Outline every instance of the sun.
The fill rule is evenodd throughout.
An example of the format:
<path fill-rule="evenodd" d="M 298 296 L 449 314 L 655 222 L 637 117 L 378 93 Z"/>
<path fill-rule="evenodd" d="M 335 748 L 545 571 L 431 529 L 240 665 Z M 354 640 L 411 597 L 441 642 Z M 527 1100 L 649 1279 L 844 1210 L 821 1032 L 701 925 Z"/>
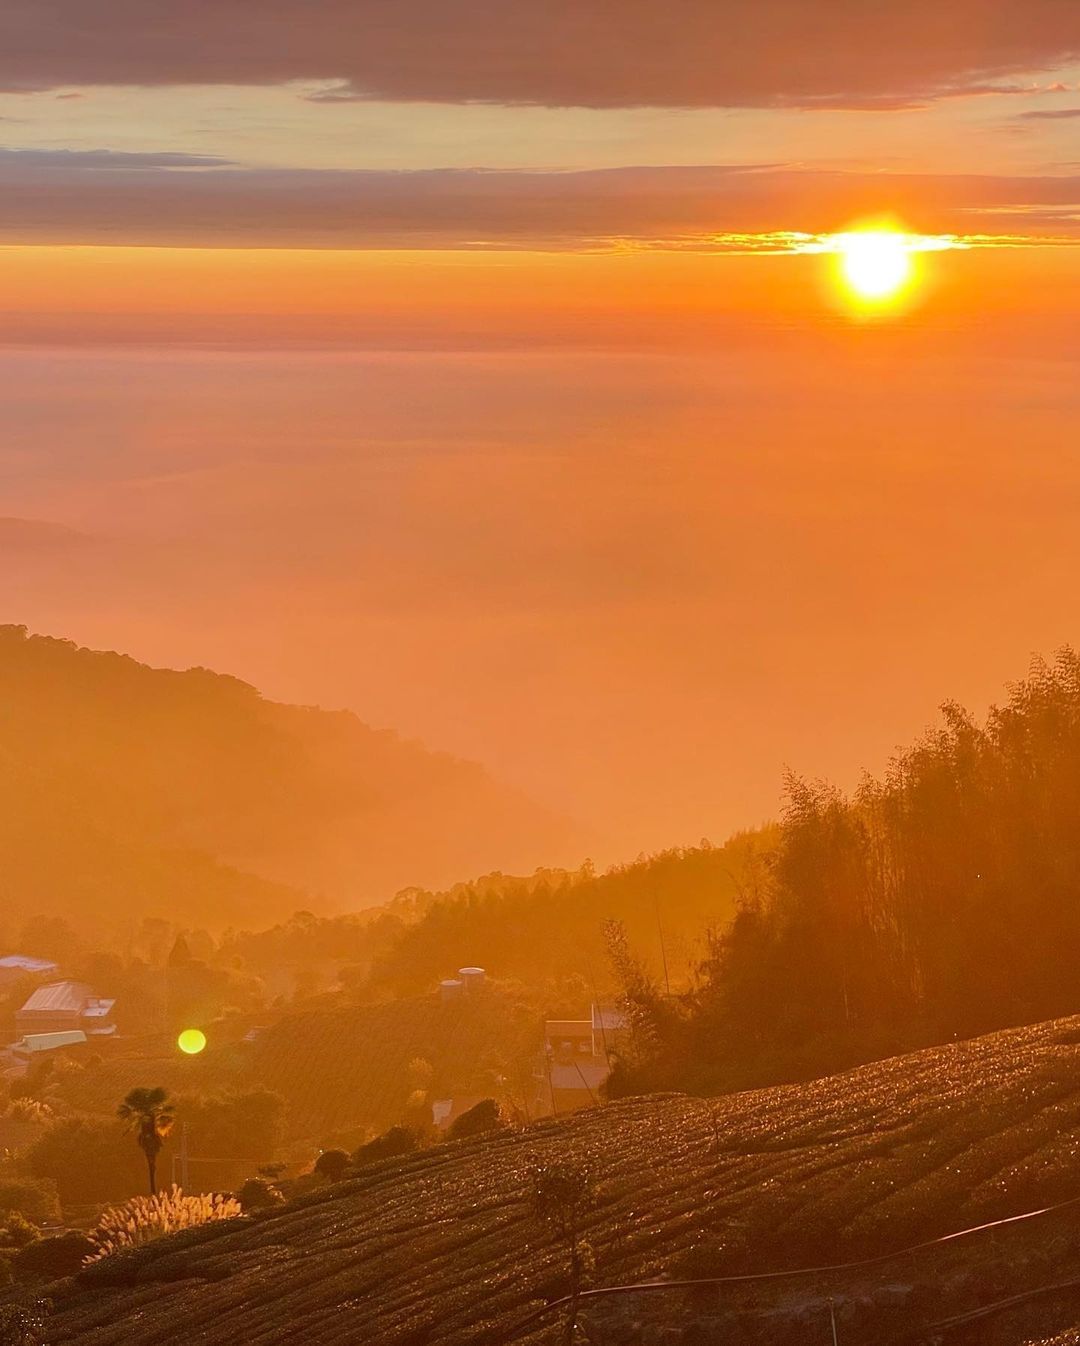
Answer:
<path fill-rule="evenodd" d="M 835 243 L 840 260 L 840 271 L 845 284 L 859 300 L 869 303 L 884 303 L 900 294 L 911 279 L 913 271 L 913 257 L 909 239 L 905 234 L 884 228 L 857 230 L 836 236 Z"/>
<path fill-rule="evenodd" d="M 180 1050 L 187 1055 L 197 1055 L 203 1051 L 207 1045 L 207 1037 L 200 1029 L 185 1029 L 178 1037 L 177 1044 Z"/>

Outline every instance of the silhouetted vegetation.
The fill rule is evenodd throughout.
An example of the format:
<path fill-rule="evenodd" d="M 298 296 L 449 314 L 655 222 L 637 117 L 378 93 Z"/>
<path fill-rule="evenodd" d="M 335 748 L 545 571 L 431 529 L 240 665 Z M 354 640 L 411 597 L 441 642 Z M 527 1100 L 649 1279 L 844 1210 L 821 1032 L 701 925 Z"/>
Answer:
<path fill-rule="evenodd" d="M 369 984 L 372 993 L 406 995 L 425 990 L 458 966 L 477 963 L 533 988 L 548 987 L 552 997 L 594 998 L 606 972 L 603 926 L 608 919 L 620 920 L 651 968 L 661 977 L 666 962 L 669 974 L 680 986 L 701 954 L 708 926 L 729 921 L 771 842 L 770 830 L 737 835 L 725 845 L 672 850 L 596 875 L 589 866 L 578 872 L 540 870 L 528 879 L 492 874 L 440 894 L 414 894 L 413 902 L 420 915 L 404 923 L 397 938 L 375 957 Z"/>
<path fill-rule="evenodd" d="M 621 967 L 626 996 L 643 1031 L 612 1082 L 614 1093 L 687 1086 L 709 1092 L 819 1074 L 916 1045 L 1070 1013 L 1080 1007 L 1075 955 L 1080 943 L 1080 657 L 1066 648 L 1051 663 L 1037 662 L 982 725 L 954 704 L 944 706 L 944 723 L 894 760 L 880 780 L 867 778 L 849 799 L 829 785 L 792 779 L 778 840 L 759 891 L 743 900 L 731 928 L 715 933 L 694 990 L 672 1003 L 654 983 Z"/>
<path fill-rule="evenodd" d="M 456 1118 L 450 1125 L 447 1131 L 447 1138 L 451 1140 L 462 1139 L 499 1129 L 503 1124 L 497 1102 L 493 1099 L 483 1099 Z"/>
<path fill-rule="evenodd" d="M 52 1237 L 41 1237 L 23 1247 L 14 1258 L 15 1275 L 20 1279 L 37 1279 L 50 1281 L 73 1275 L 94 1250 L 94 1246 L 88 1236 L 78 1231 L 69 1231 L 64 1234 Z"/>
<path fill-rule="evenodd" d="M 160 1087 L 133 1089 L 119 1106 L 117 1114 L 122 1123 L 133 1133 L 147 1163 L 150 1197 L 157 1193 L 156 1171 L 158 1158 L 174 1123 L 174 1109 L 166 1090 Z"/>
<path fill-rule="evenodd" d="M 280 1189 L 268 1177 L 256 1176 L 245 1181 L 240 1187 L 237 1193 L 237 1199 L 245 1213 L 253 1210 L 266 1209 L 282 1204 L 285 1199 Z"/>
<path fill-rule="evenodd" d="M 593 1248 L 585 1236 L 586 1219 L 596 1204 L 596 1193 L 589 1165 L 571 1159 L 560 1159 L 537 1165 L 532 1174 L 532 1204 L 535 1215 L 545 1225 L 564 1251 L 567 1261 L 567 1293 L 569 1300 L 563 1338 L 566 1346 L 573 1346 L 578 1320 L 579 1297 L 594 1260 Z"/>
<path fill-rule="evenodd" d="M 419 1148 L 419 1138 L 414 1130 L 401 1125 L 390 1128 L 379 1136 L 359 1147 L 353 1156 L 353 1162 L 357 1167 L 413 1153 Z"/>
<path fill-rule="evenodd" d="M 339 1149 L 329 1149 L 321 1152 L 314 1165 L 314 1172 L 326 1181 L 332 1183 L 339 1182 L 345 1175 L 350 1166 L 350 1156 L 346 1151 Z"/>

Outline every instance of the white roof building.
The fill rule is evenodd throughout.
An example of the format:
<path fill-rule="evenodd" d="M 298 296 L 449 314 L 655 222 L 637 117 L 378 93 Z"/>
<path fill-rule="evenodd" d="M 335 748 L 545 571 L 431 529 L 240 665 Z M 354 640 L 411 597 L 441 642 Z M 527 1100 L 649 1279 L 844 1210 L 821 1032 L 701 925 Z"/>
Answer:
<path fill-rule="evenodd" d="M 78 1031 L 97 1036 L 115 1033 L 112 1017 L 115 1000 L 96 996 L 89 985 L 71 980 L 48 983 L 36 988 L 15 1016 L 17 1030 L 25 1035 Z"/>

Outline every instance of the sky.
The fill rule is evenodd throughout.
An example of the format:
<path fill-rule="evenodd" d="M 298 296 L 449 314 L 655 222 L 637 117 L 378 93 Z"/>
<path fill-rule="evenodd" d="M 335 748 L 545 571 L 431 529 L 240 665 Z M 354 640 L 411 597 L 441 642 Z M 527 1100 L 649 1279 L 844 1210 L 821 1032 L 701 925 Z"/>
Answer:
<path fill-rule="evenodd" d="M 558 0 L 509 6 L 500 0 L 192 0 L 8 0 L 0 27 L 0 617 L 168 666 L 209 665 L 248 679 L 275 698 L 353 708 L 365 720 L 470 758 L 587 825 L 602 863 L 726 833 L 777 814 L 785 769 L 850 784 L 929 723 L 946 697 L 983 709 L 1035 654 L 1080 639 L 1080 455 L 1080 10 L 1074 0 L 891 0 Z M 909 241 L 912 277 L 887 303 L 862 303 L 844 282 L 841 238 L 871 222 Z"/>

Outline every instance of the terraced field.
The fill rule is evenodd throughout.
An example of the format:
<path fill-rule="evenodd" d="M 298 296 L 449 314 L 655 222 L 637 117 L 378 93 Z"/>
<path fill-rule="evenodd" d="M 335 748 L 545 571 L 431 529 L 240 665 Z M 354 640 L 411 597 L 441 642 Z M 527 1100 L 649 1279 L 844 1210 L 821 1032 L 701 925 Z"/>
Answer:
<path fill-rule="evenodd" d="M 717 1275 L 863 1258 L 987 1220 L 1080 1195 L 1080 1018 L 1010 1032 L 896 1059 L 808 1085 L 760 1091 L 709 1102 L 678 1096 L 656 1096 L 613 1104 L 513 1133 L 437 1147 L 400 1164 L 391 1163 L 275 1212 L 160 1242 L 126 1263 L 117 1262 L 52 1288 L 57 1307 L 50 1340 L 87 1346 L 145 1346 L 173 1340 L 224 1346 L 303 1342 L 308 1346 L 538 1343 L 556 1340 L 556 1323 L 547 1318 L 517 1333 L 522 1317 L 563 1290 L 565 1257 L 530 1213 L 532 1165 L 565 1156 L 591 1164 L 598 1193 L 588 1230 L 600 1286 L 681 1274 L 706 1260 Z M 1020 1274 L 1018 1248 L 1035 1249 L 1047 1227 L 1033 1221 L 988 1242 L 979 1236 L 885 1268 L 896 1295 L 929 1276 L 973 1242 L 981 1272 L 994 1286 Z M 648 1340 L 621 1302 L 618 1313 L 591 1310 L 598 1342 Z M 695 1310 L 683 1291 L 648 1295 L 652 1312 L 678 1326 Z M 749 1313 L 778 1309 L 774 1287 L 742 1288 L 739 1303 Z M 811 1278 L 780 1287 L 787 1298 L 821 1299 L 822 1283 Z M 1076 1250 L 1080 1216 L 1052 1230 L 1056 1246 Z M 739 1340 L 787 1340 L 771 1332 Z M 1076 1319 L 1048 1325 L 1047 1337 Z"/>

